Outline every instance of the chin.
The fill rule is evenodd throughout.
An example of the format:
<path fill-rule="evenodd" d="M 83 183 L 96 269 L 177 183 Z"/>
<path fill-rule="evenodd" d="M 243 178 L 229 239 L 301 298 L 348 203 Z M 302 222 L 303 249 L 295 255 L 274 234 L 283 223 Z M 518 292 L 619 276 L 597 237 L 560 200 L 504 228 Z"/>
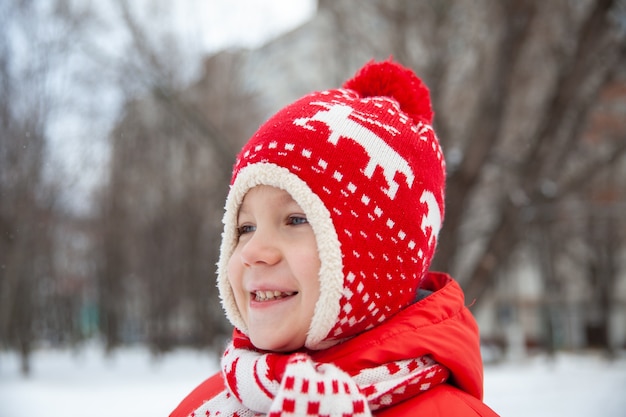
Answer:
<path fill-rule="evenodd" d="M 295 351 L 302 348 L 304 345 L 304 340 L 300 343 L 295 343 L 292 341 L 268 340 L 256 340 L 251 337 L 251 341 L 253 345 L 257 348 L 261 350 L 284 353 L 289 352 Z"/>

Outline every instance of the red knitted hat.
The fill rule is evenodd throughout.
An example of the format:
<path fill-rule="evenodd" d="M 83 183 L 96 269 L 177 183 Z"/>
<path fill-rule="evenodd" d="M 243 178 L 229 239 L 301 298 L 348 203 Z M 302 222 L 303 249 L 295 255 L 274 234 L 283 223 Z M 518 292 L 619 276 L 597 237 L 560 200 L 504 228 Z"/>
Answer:
<path fill-rule="evenodd" d="M 321 264 L 320 275 L 320 293 L 306 342 L 307 349 L 322 349 L 381 323 L 414 301 L 418 287 L 431 262 L 444 214 L 445 161 L 431 124 L 433 115 L 427 88 L 413 72 L 391 61 L 368 63 L 340 89 L 312 93 L 283 108 L 260 128 L 243 148 L 236 161 L 225 209 L 223 238 L 218 266 L 218 285 L 227 316 L 234 326 L 247 334 L 247 329 L 237 308 L 227 277 L 227 264 L 236 244 L 237 213 L 244 196 L 250 188 L 263 184 L 287 190 L 305 213 L 316 236 Z"/>

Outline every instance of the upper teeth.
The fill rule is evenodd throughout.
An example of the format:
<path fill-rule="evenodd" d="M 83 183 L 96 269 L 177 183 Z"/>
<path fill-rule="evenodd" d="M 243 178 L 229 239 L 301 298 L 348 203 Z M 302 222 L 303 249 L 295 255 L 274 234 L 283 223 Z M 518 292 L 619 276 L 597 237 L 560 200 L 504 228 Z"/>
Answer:
<path fill-rule="evenodd" d="M 270 291 L 256 291 L 255 294 L 255 300 L 258 301 L 263 301 L 276 299 L 292 295 L 295 293 L 293 292 L 283 292 L 274 290 L 274 291 L 268 290 Z"/>

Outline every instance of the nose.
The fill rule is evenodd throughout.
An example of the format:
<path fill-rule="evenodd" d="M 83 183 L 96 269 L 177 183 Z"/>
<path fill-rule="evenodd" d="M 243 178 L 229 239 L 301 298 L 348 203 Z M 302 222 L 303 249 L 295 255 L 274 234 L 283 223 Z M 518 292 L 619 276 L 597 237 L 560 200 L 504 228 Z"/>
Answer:
<path fill-rule="evenodd" d="M 245 241 L 241 243 L 242 247 L 240 252 L 241 260 L 245 266 L 264 265 L 273 265 L 279 262 L 282 256 L 282 254 L 276 236 L 272 236 L 272 234 L 259 228 L 249 236 Z"/>

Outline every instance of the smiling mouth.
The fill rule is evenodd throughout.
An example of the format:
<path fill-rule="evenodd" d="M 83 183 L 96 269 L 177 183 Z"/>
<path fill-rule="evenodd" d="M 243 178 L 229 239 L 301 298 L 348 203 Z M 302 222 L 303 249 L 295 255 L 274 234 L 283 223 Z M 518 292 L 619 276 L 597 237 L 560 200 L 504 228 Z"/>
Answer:
<path fill-rule="evenodd" d="M 272 301 L 288 297 L 289 297 L 298 293 L 296 292 L 266 291 L 256 291 L 252 293 L 254 301 L 261 302 Z"/>

